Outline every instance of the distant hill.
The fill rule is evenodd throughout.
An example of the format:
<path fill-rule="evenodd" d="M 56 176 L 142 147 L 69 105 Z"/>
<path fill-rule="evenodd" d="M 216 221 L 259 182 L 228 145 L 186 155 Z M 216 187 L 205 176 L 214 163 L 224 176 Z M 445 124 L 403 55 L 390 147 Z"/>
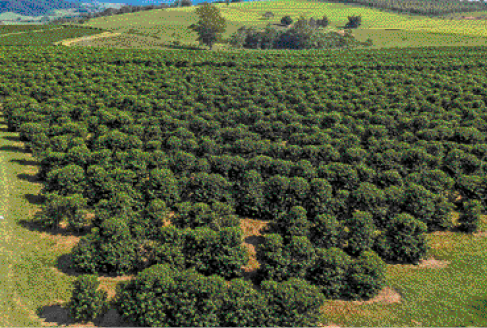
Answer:
<path fill-rule="evenodd" d="M 77 3 L 71 2 L 63 0 L 0 0 L 0 13 L 11 12 L 27 16 L 36 16 L 47 15 L 51 13 L 55 9 L 84 9 Z"/>

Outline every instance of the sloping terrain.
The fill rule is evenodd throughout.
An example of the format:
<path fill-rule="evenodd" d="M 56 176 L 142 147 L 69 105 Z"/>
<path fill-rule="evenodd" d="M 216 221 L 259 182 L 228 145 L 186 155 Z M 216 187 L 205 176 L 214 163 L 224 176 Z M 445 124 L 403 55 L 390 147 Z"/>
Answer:
<path fill-rule="evenodd" d="M 448 20 L 415 15 L 398 14 L 381 11 L 374 9 L 335 3 L 321 3 L 303 0 L 281 0 L 274 1 L 239 3 L 233 3 L 228 6 L 224 4 L 216 4 L 227 22 L 227 27 L 223 37 L 227 38 L 243 26 L 252 26 L 258 28 L 263 28 L 268 24 L 274 24 L 276 28 L 282 16 L 289 15 L 295 20 L 300 16 L 320 18 L 326 15 L 330 22 L 328 30 L 333 31 L 342 30 L 350 15 L 362 15 L 362 25 L 352 33 L 360 40 L 364 41 L 370 37 L 377 48 L 397 46 L 401 47 L 418 46 L 440 46 L 487 45 L 487 20 Z M 133 13 L 92 19 L 85 24 L 124 34 L 129 34 L 143 41 L 146 36 L 167 44 L 178 41 L 185 45 L 196 44 L 196 33 L 189 31 L 187 27 L 197 21 L 194 7 L 184 7 Z M 92 44 L 92 46 L 103 46 L 105 41 L 110 46 L 114 46 L 112 40 L 106 39 Z M 268 11 L 274 12 L 275 17 L 268 20 L 262 18 L 262 14 Z M 88 42 L 79 45 L 90 45 Z"/>

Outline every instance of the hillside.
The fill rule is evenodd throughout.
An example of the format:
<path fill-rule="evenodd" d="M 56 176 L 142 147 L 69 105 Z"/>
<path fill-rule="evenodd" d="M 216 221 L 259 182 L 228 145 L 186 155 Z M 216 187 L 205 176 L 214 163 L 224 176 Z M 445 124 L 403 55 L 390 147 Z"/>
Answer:
<path fill-rule="evenodd" d="M 276 0 L 215 5 L 228 23 L 222 41 L 213 48 L 198 44 L 188 26 L 197 22 L 196 7 L 112 11 L 82 22 L 0 26 L 0 326 L 65 327 L 442 327 L 487 326 L 487 39 L 485 11 L 457 12 L 434 17 L 403 12 L 429 6 L 410 0 L 411 7 L 398 6 L 397 0 L 359 0 L 361 5 L 305 0 Z M 246 49 L 231 48 L 233 33 L 244 27 L 276 27 L 244 37 Z M 346 29 L 347 18 L 358 15 L 363 23 L 354 29 Z M 456 0 L 425 0 L 436 11 L 441 3 L 453 5 Z M 40 19 L 5 11 L 1 17 Z M 365 5 L 369 4 L 401 8 L 401 13 Z M 73 14 L 77 9 L 53 9 L 57 15 Z M 300 16 L 317 19 L 328 16 L 314 25 Z M 288 25 L 279 23 L 288 14 L 294 21 Z M 338 42 L 321 43 L 327 35 Z"/>
<path fill-rule="evenodd" d="M 82 7 L 78 4 L 70 2 L 63 0 L 4 0 L 0 2 L 0 13 L 10 12 L 28 16 L 36 16 L 45 15 L 51 13 L 55 9 L 81 9 Z"/>
<path fill-rule="evenodd" d="M 301 0 L 295 1 L 285 0 L 280 1 L 253 2 L 247 3 L 232 3 L 228 7 L 224 4 L 215 4 L 220 10 L 227 23 L 227 27 L 223 37 L 228 38 L 242 26 L 251 26 L 257 28 L 263 28 L 268 24 L 272 24 L 278 30 L 281 16 L 290 15 L 295 21 L 301 15 L 308 17 L 320 18 L 326 15 L 330 23 L 326 31 L 341 31 L 347 21 L 347 17 L 353 15 L 361 15 L 363 19 L 362 25 L 351 33 L 362 42 L 371 37 L 375 48 L 390 47 L 433 46 L 486 45 L 487 29 L 487 20 L 455 20 L 386 12 L 371 8 L 358 7 L 337 3 L 323 3 Z M 80 46 L 86 45 L 130 48 L 132 44 L 136 48 L 150 48 L 163 49 L 175 42 L 179 42 L 183 45 L 197 46 L 196 34 L 188 30 L 188 26 L 196 22 L 197 18 L 194 7 L 157 10 L 90 19 L 85 25 L 96 27 L 122 34 L 115 38 L 108 38 L 92 42 L 86 41 L 76 44 Z M 274 12 L 274 18 L 268 20 L 262 19 L 262 14 L 268 11 Z M 226 47 L 217 45 L 218 50 Z"/>

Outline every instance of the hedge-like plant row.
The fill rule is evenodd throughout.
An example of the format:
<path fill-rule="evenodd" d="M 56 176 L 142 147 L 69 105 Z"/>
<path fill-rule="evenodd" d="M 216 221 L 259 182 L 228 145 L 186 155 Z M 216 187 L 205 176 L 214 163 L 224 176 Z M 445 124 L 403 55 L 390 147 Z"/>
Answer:
<path fill-rule="evenodd" d="M 4 111 L 10 131 L 17 131 L 40 162 L 46 200 L 40 222 L 51 227 L 65 220 L 72 229 L 92 229 L 73 250 L 74 267 L 84 273 L 134 274 L 155 265 L 169 265 L 178 272 L 193 270 L 199 274 L 230 279 L 239 278 L 248 260 L 242 244 L 239 216 L 271 220 L 271 229 L 257 253 L 261 266 L 256 283 L 284 283 L 297 278 L 316 287 L 327 298 L 371 298 L 383 285 L 384 263 L 416 263 L 428 251 L 424 233 L 453 228 L 452 210 L 460 211 L 459 228 L 467 232 L 475 231 L 485 203 L 486 105 L 485 48 L 418 49 L 400 53 L 393 51 L 355 51 L 345 54 L 304 52 L 286 56 L 253 54 L 210 54 L 104 50 L 44 48 L 35 54 L 13 49 L 4 55 L 5 67 L 0 83 Z"/>

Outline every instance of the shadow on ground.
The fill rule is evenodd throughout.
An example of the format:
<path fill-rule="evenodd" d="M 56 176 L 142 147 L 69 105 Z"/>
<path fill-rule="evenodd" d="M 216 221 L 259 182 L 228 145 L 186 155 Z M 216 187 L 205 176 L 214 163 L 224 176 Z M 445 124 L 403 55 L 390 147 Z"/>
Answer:
<path fill-rule="evenodd" d="M 31 152 L 22 147 L 14 146 L 2 146 L 1 148 L 0 146 L 0 151 L 14 152 L 21 153 L 29 153 Z"/>
<path fill-rule="evenodd" d="M 52 235 L 59 235 L 67 237 L 81 237 L 86 235 L 90 233 L 91 228 L 87 226 L 79 230 L 75 230 L 60 226 L 56 227 L 45 227 L 42 222 L 42 210 L 40 210 L 36 213 L 35 213 L 33 218 L 27 219 L 22 219 L 18 221 L 21 226 L 31 231 L 43 232 Z M 37 201 L 41 201 L 38 198 Z"/>
<path fill-rule="evenodd" d="M 18 136 L 4 136 L 3 139 L 14 142 L 21 142 L 20 137 Z M 5 132 L 7 132 L 6 130 Z"/>
<path fill-rule="evenodd" d="M 41 181 L 37 175 L 38 174 L 28 174 L 22 173 L 17 175 L 17 178 L 21 180 L 27 181 L 31 183 L 37 183 Z"/>
<path fill-rule="evenodd" d="M 30 204 L 37 205 L 41 205 L 45 202 L 46 198 L 46 197 L 42 195 L 26 194 L 25 193 L 24 197 Z"/>
<path fill-rule="evenodd" d="M 250 236 L 244 239 L 244 242 L 250 244 L 254 246 L 256 246 L 260 244 L 264 243 L 265 239 L 265 237 L 263 236 L 258 236 L 252 235 L 254 236 Z"/>
<path fill-rule="evenodd" d="M 72 268 L 71 269 L 71 265 L 73 261 L 73 256 L 69 252 L 58 257 L 56 266 L 59 271 L 69 276 L 77 277 L 83 274 L 83 273 L 78 272 Z"/>
<path fill-rule="evenodd" d="M 34 160 L 14 159 L 9 162 L 12 162 L 17 163 L 21 165 L 30 166 L 40 166 L 40 165 L 39 161 Z"/>
<path fill-rule="evenodd" d="M 74 325 L 78 326 L 80 324 L 72 320 L 69 314 L 68 309 L 60 305 L 51 305 L 49 306 L 45 306 L 40 309 L 39 317 L 45 319 L 44 322 L 48 324 L 55 324 L 55 326 L 65 326 Z M 93 323 L 95 327 L 132 327 L 134 326 L 123 321 L 117 311 L 113 307 L 103 316 L 94 320 Z"/>
<path fill-rule="evenodd" d="M 56 268 L 61 272 L 68 276 L 77 277 L 83 274 L 85 273 L 77 271 L 70 266 L 73 262 L 73 257 L 71 253 L 67 253 L 62 255 L 57 258 Z M 99 272 L 98 277 L 103 278 L 115 278 L 120 277 L 120 276 L 114 273 L 112 274 L 100 273 Z M 134 274 L 137 272 L 130 272 L 127 274 L 132 275 L 130 274 Z"/>

